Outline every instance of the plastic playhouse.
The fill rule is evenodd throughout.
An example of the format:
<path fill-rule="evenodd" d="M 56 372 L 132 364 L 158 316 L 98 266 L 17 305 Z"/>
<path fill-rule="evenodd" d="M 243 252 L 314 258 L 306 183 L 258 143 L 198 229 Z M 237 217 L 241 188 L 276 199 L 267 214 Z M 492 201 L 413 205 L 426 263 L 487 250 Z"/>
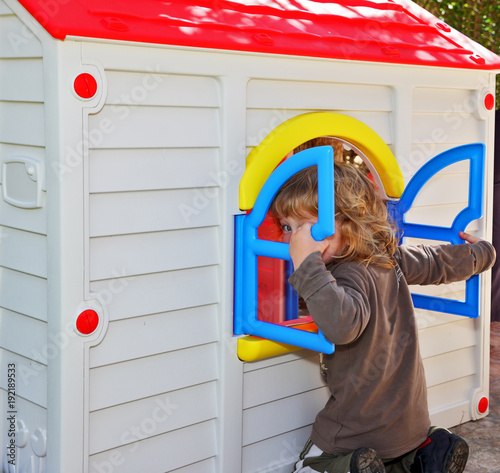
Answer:
<path fill-rule="evenodd" d="M 0 325 L 2 424 L 2 471 L 6 473 L 194 473 L 288 473 L 310 432 L 311 423 L 329 396 L 318 371 L 317 353 L 336 350 L 297 309 L 297 298 L 286 282 L 290 267 L 287 245 L 274 239 L 272 226 L 264 219 L 273 196 L 288 176 L 309 165 L 321 167 L 319 237 L 331 234 L 332 148 L 312 148 L 281 162 L 297 145 L 327 135 L 358 155 L 371 172 L 408 241 L 456 242 L 458 229 L 491 239 L 495 77 L 500 68 L 500 58 L 407 0 L 280 1 L 276 0 L 216 1 L 0 0 Z M 432 423 L 451 426 L 488 415 L 490 281 L 488 272 L 463 284 L 414 289 Z"/>

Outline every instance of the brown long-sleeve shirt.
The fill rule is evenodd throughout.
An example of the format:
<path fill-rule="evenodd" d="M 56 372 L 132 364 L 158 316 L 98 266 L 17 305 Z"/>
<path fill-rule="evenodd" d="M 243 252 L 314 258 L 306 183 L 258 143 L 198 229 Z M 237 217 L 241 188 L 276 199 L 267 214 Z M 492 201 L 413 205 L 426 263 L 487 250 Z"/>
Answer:
<path fill-rule="evenodd" d="M 396 259 L 401 270 L 372 265 L 368 266 L 353 262 L 332 263 L 325 267 L 319 252 L 311 254 L 290 277 L 290 283 L 305 300 L 313 320 L 328 340 L 337 345 L 333 355 L 324 355 L 322 364 L 331 395 L 324 409 L 318 414 L 314 424 L 311 439 L 323 451 L 333 454 L 344 454 L 361 447 L 370 447 L 376 450 L 381 458 L 395 458 L 415 448 L 425 440 L 430 425 L 425 376 L 419 349 L 416 322 L 408 284 L 443 284 L 466 279 L 491 267 L 495 259 L 495 250 L 486 240 L 474 244 L 427 246 L 402 246 L 397 250 Z"/>

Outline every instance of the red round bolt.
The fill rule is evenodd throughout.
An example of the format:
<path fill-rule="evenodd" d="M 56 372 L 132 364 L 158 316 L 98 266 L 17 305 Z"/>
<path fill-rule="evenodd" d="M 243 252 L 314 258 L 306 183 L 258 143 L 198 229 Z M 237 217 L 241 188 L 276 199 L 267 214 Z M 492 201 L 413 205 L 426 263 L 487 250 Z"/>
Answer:
<path fill-rule="evenodd" d="M 486 397 L 482 397 L 479 401 L 478 406 L 477 408 L 479 413 L 483 414 L 487 411 L 489 403 L 488 398 Z"/>
<path fill-rule="evenodd" d="M 492 93 L 488 93 L 484 98 L 484 105 L 487 110 L 491 110 L 494 108 L 495 104 L 495 98 Z"/>
<path fill-rule="evenodd" d="M 76 94 L 80 97 L 84 99 L 90 99 L 96 94 L 97 90 L 97 82 L 95 78 L 91 74 L 87 73 L 81 73 L 75 78 L 74 83 L 74 89 Z"/>
<path fill-rule="evenodd" d="M 78 315 L 76 322 L 76 327 L 79 332 L 84 335 L 88 335 L 94 332 L 99 324 L 99 316 L 93 309 L 87 309 Z"/>

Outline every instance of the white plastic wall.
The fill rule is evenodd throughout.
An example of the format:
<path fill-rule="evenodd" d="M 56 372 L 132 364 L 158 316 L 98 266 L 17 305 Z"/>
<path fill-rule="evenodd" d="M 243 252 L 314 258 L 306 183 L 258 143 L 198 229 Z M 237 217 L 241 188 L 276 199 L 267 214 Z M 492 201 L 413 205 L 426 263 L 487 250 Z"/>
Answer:
<path fill-rule="evenodd" d="M 216 424 L 219 409 L 216 383 L 220 376 L 217 344 L 220 294 L 218 268 L 221 250 L 218 231 L 221 219 L 218 183 L 214 178 L 221 170 L 220 88 L 216 78 L 155 72 L 154 62 L 145 70 L 123 71 L 123 65 L 107 72 L 107 50 L 98 55 L 103 64 L 108 93 L 103 108 L 88 119 L 88 135 L 97 137 L 89 142 L 89 245 L 88 254 L 90 289 L 103 296 L 109 312 L 109 327 L 102 343 L 90 351 L 90 471 L 99 471 L 119 456 L 123 461 L 120 471 L 135 471 L 148 464 L 148 471 L 169 471 L 198 462 L 204 471 L 215 471 L 214 460 L 217 453 Z"/>
<path fill-rule="evenodd" d="M 9 460 L 17 459 L 17 466 L 25 468 L 34 454 L 30 437 L 36 430 L 39 434 L 46 426 L 47 388 L 47 364 L 53 353 L 53 343 L 47 339 L 47 305 L 46 208 L 27 209 L 8 204 L 0 197 L 0 394 L 2 413 L 0 440 L 2 446 L 1 471 L 9 471 Z M 6 159 L 13 156 L 29 156 L 37 160 L 42 166 L 45 161 L 44 112 L 44 98 L 41 44 L 4 3 L 0 1 L 0 163 L 4 164 Z M 9 163 L 12 181 L 20 185 L 11 188 L 11 193 L 21 199 L 29 196 L 31 189 L 25 190 L 23 184 L 32 183 L 23 166 Z M 19 431 L 15 446 L 11 443 L 15 438 L 11 436 L 15 430 Z M 4 192 L 6 183 L 2 175 L 0 192 Z M 45 201 L 45 186 L 41 181 L 43 196 Z"/>

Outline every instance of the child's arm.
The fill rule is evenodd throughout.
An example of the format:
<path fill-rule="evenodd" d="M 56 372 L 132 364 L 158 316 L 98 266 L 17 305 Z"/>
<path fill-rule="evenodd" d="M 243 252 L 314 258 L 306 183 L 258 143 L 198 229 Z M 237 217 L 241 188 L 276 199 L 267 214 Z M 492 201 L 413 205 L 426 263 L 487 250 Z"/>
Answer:
<path fill-rule="evenodd" d="M 369 298 L 374 289 L 368 274 L 368 270 L 364 265 L 352 264 L 344 271 L 341 280 L 334 277 L 331 271 L 326 268 L 319 252 L 314 252 L 308 256 L 289 278 L 289 282 L 306 302 L 310 315 L 327 340 L 338 345 L 350 343 L 359 337 L 368 323 L 371 314 Z"/>
<path fill-rule="evenodd" d="M 306 222 L 296 229 L 290 239 L 290 255 L 294 264 L 294 272 L 288 280 L 306 302 L 310 315 L 327 340 L 337 344 L 344 344 L 352 342 L 360 336 L 367 324 L 370 317 L 370 306 L 368 298 L 371 291 L 367 276 L 367 267 L 354 264 L 340 285 L 325 265 L 325 260 L 330 261 L 330 255 L 338 255 L 342 242 L 333 236 L 319 242 L 314 240 L 311 234 L 312 223 Z"/>
<path fill-rule="evenodd" d="M 494 264 L 496 257 L 495 251 L 492 245 L 483 239 L 473 236 L 464 232 L 460 232 L 459 236 L 467 242 L 459 245 L 446 244 L 433 246 L 424 245 L 412 246 L 403 245 L 399 248 L 397 260 L 400 265 L 408 284 L 418 284 L 423 285 L 448 283 L 467 279 L 473 275 L 478 274 L 490 268 Z"/>

